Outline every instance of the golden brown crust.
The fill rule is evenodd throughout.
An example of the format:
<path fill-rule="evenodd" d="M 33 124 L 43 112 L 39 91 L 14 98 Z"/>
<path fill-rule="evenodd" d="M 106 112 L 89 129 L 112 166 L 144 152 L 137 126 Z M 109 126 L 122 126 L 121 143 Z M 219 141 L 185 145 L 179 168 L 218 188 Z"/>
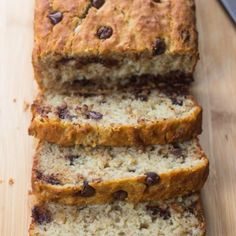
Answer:
<path fill-rule="evenodd" d="M 44 71 L 40 61 L 50 57 L 50 61 L 52 60 L 57 61 L 63 58 L 96 57 L 130 58 L 136 60 L 140 57 L 144 57 L 150 59 L 153 57 L 153 46 L 157 38 L 164 38 L 167 44 L 166 55 L 189 55 L 193 58 L 194 64 L 188 73 L 192 73 L 198 58 L 197 39 L 197 35 L 195 23 L 194 0 L 165 1 L 161 3 L 157 3 L 152 0 L 132 0 L 128 1 L 110 0 L 106 0 L 104 4 L 101 8 L 97 9 L 91 6 L 91 0 L 66 0 L 62 1 L 54 0 L 36 0 L 34 29 L 35 31 L 35 45 L 33 55 L 33 61 L 35 72 L 35 76 L 41 88 L 43 87 Z M 97 37 L 96 33 L 99 27 L 108 25 L 113 28 L 112 36 L 106 40 L 102 40 Z M 61 12 L 63 16 L 62 20 L 55 25 L 50 22 L 48 15 L 54 12 Z M 79 25 L 79 33 L 75 32 Z M 47 68 L 51 65 L 47 65 Z"/>
<path fill-rule="evenodd" d="M 209 170 L 209 163 L 207 158 L 201 148 L 199 148 L 200 155 L 203 162 L 192 168 L 180 169 L 181 168 L 160 175 L 161 182 L 159 184 L 147 187 L 145 183 L 145 176 L 140 176 L 129 178 L 106 181 L 89 183 L 96 191 L 95 195 L 91 197 L 80 197 L 77 193 L 81 190 L 82 186 L 80 185 L 69 186 L 63 185 L 53 185 L 48 183 L 43 180 L 38 178 L 38 154 L 35 155 L 32 174 L 32 187 L 34 193 L 40 201 L 54 201 L 70 205 L 102 204 L 113 201 L 112 194 L 117 191 L 122 190 L 128 193 L 127 201 L 136 203 L 146 201 L 168 199 L 176 196 L 180 196 L 198 191 L 202 188 L 208 176 Z M 40 143 L 38 149 L 40 149 Z"/>
<path fill-rule="evenodd" d="M 38 49 L 39 57 L 42 57 L 51 53 L 56 54 L 77 55 L 87 53 L 107 54 L 132 52 L 137 53 L 147 51 L 152 55 L 153 42 L 159 37 L 164 37 L 168 39 L 169 44 L 168 52 L 173 53 L 185 53 L 189 51 L 196 52 L 197 44 L 197 38 L 195 26 L 194 1 L 190 0 L 168 1 L 158 4 L 151 0 L 138 0 L 126 1 L 106 0 L 104 5 L 99 9 L 92 7 L 89 0 L 66 0 L 62 1 L 36 0 L 35 15 L 35 48 Z M 113 33 L 111 38 L 105 41 L 101 41 L 96 35 L 98 26 L 108 24 L 113 28 Z M 52 25 L 47 15 L 56 11 L 63 12 L 63 20 L 56 25 Z M 185 41 L 182 34 L 183 30 L 187 30 L 189 35 L 189 40 Z M 76 35 L 74 31 L 77 25 L 81 20 L 80 34 Z M 137 29 L 134 36 L 128 29 L 128 27 L 135 27 Z M 129 21 L 129 26 L 124 22 Z M 139 13 L 142 7 L 142 14 Z"/>

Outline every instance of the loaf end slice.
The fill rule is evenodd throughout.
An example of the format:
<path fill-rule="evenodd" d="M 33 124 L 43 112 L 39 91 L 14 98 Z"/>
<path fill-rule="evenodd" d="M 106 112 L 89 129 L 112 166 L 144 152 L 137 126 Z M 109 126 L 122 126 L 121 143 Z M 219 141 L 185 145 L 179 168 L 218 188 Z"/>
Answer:
<path fill-rule="evenodd" d="M 135 203 L 150 200 L 155 200 L 171 198 L 177 196 L 183 195 L 200 190 L 206 181 L 208 174 L 208 161 L 197 140 L 192 140 L 188 142 L 163 145 L 155 145 L 137 148 L 131 147 L 94 147 L 96 148 L 76 146 L 78 147 L 63 148 L 56 145 L 44 142 L 40 143 L 34 159 L 32 179 L 32 186 L 34 194 L 42 201 L 53 201 L 71 205 L 100 204 L 111 202 L 116 199 Z"/>
<path fill-rule="evenodd" d="M 117 0 L 95 1 L 88 0 L 64 1 L 36 0 L 35 11 L 35 43 L 33 57 L 35 76 L 42 89 L 53 89 L 78 80 L 102 80 L 107 77 L 116 80 L 123 80 L 124 78 L 148 75 L 166 81 L 173 77 L 180 81 L 191 77 L 198 59 L 197 36 L 195 17 L 195 6 L 193 0 L 174 0 L 164 1 L 142 0 L 121 1 Z"/>
<path fill-rule="evenodd" d="M 32 210 L 32 222 L 29 231 L 30 236 L 53 236 L 95 235 L 99 236 L 110 235 L 129 235 L 133 236 L 140 235 L 148 235 L 152 236 L 161 235 L 167 236 L 171 235 L 176 236 L 201 236 L 205 235 L 205 221 L 199 195 L 194 194 L 186 197 L 181 197 L 165 201 L 160 201 L 148 202 L 135 205 L 130 203 L 116 201 L 110 204 L 78 207 L 74 206 L 67 206 L 54 203 L 48 203 L 44 205 L 35 205 Z"/>
<path fill-rule="evenodd" d="M 141 86 L 136 84 L 130 87 L 123 86 L 122 89 L 112 89 L 100 90 L 95 87 L 88 92 L 82 91 L 83 86 L 79 88 L 79 92 L 49 92 L 39 95 L 32 106 L 33 119 L 28 133 L 39 139 L 66 146 L 78 145 L 80 144 L 94 146 L 98 145 L 111 146 L 128 146 L 139 145 L 162 144 L 185 141 L 197 136 L 201 133 L 202 109 L 190 95 L 181 92 L 181 87 L 171 88 L 167 86 L 160 88 L 156 88 L 145 86 Z"/>

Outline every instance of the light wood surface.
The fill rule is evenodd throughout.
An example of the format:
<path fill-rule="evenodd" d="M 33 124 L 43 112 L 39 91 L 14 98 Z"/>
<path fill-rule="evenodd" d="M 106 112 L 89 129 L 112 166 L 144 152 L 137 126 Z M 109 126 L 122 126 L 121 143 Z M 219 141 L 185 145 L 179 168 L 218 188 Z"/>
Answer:
<path fill-rule="evenodd" d="M 198 64 L 196 74 L 196 81 L 193 86 L 194 93 L 204 108 L 203 133 L 201 137 L 201 142 L 210 159 L 210 176 L 202 194 L 207 222 L 208 236 L 236 236 L 236 103 L 236 29 L 216 0 L 196 0 L 198 21 L 200 51 L 201 59 Z M 22 236 L 27 235 L 28 223 L 30 219 L 28 190 L 30 189 L 30 179 L 31 161 L 33 153 L 33 140 L 27 134 L 27 130 L 30 120 L 30 113 L 24 111 L 24 102 L 31 102 L 36 93 L 36 88 L 33 78 L 31 62 L 31 54 L 33 39 L 32 25 L 33 21 L 33 0 L 0 0 L 0 131 L 0 236 Z M 14 179 L 14 185 L 9 184 L 10 177 Z"/>

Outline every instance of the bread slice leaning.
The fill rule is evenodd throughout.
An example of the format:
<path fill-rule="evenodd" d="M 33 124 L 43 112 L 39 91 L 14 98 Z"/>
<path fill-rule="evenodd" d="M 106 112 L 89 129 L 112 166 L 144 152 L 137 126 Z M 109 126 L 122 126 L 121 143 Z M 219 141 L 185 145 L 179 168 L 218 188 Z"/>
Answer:
<path fill-rule="evenodd" d="M 205 235 L 205 222 L 203 214 L 203 210 L 200 202 L 200 198 L 198 194 L 172 199 L 166 201 L 158 201 L 142 203 L 136 205 L 120 201 L 116 201 L 110 204 L 79 207 L 73 206 L 67 206 L 54 203 L 50 203 L 43 205 L 35 205 L 32 210 L 32 221 L 29 232 L 30 236 L 72 236 L 76 235 L 85 236 L 93 236 L 91 235 L 102 236 L 106 235 L 116 236 L 125 235 L 136 236 L 147 235 L 154 236 L 158 235 L 169 236 L 201 236 Z"/>
<path fill-rule="evenodd" d="M 45 142 L 40 143 L 34 159 L 32 179 L 32 187 L 35 195 L 42 201 L 54 201 L 71 205 L 98 204 L 106 203 L 118 199 L 133 202 L 164 199 L 186 194 L 200 190 L 204 184 L 208 175 L 208 160 L 199 145 L 198 140 L 192 140 L 184 143 L 163 145 L 152 145 L 144 148 L 126 147 L 80 147 L 82 146 L 62 148 L 56 145 Z"/>
<path fill-rule="evenodd" d="M 130 87 L 124 87 L 121 89 L 109 89 L 100 91 L 99 89 L 93 87 L 93 92 L 75 92 L 71 91 L 55 92 L 50 92 L 39 95 L 32 106 L 33 119 L 28 133 L 39 139 L 66 146 L 78 144 L 96 146 L 96 145 L 111 146 L 125 146 L 159 144 L 164 144 L 168 143 L 188 140 L 196 136 L 201 133 L 202 110 L 192 97 L 185 93 L 181 93 L 181 88 L 174 88 L 173 90 L 162 88 L 144 87 L 136 84 Z"/>

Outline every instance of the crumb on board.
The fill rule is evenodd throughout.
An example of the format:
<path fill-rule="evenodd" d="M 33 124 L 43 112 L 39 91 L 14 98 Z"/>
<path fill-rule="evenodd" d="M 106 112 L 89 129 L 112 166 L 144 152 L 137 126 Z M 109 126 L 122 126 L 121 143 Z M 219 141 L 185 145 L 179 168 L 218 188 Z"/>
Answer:
<path fill-rule="evenodd" d="M 4 183 L 3 182 L 2 178 L 1 180 L 0 178 L 0 184 Z"/>
<path fill-rule="evenodd" d="M 30 104 L 28 102 L 24 101 L 24 103 L 23 108 L 25 112 L 28 111 L 28 110 L 30 106 Z"/>
<path fill-rule="evenodd" d="M 10 184 L 8 185 L 13 185 L 15 183 L 13 178 L 10 178 L 8 182 Z"/>
<path fill-rule="evenodd" d="M 28 190 L 28 195 L 33 195 L 33 194 L 32 190 Z"/>
<path fill-rule="evenodd" d="M 226 141 L 228 141 L 228 135 L 226 133 L 225 136 Z"/>
<path fill-rule="evenodd" d="M 17 101 L 17 99 L 15 98 L 13 98 L 13 102 L 16 103 Z"/>

